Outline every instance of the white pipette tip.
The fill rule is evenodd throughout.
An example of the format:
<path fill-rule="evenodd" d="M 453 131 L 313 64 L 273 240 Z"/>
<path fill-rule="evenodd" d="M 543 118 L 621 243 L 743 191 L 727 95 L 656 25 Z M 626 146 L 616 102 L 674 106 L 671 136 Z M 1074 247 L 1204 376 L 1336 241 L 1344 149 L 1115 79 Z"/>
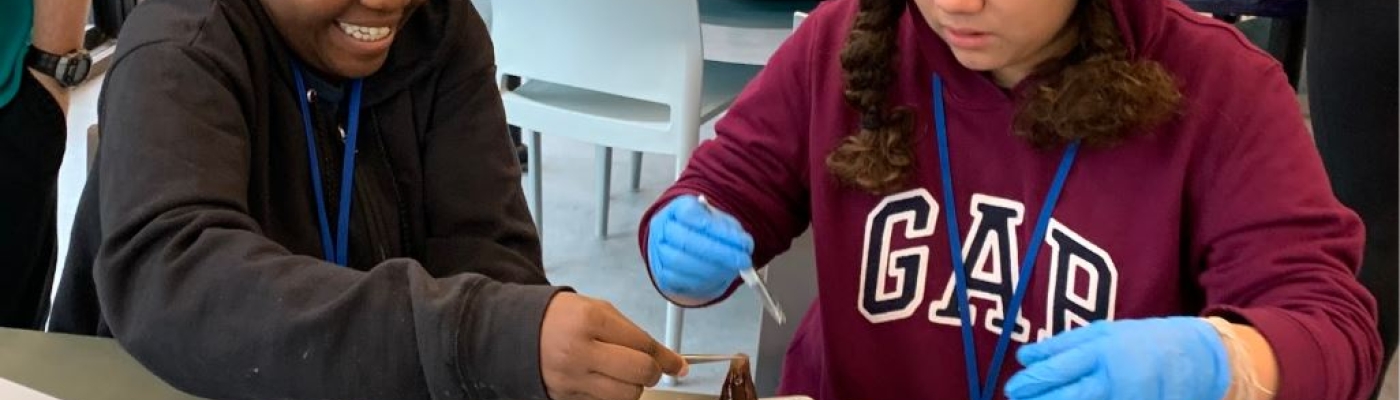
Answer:
<path fill-rule="evenodd" d="M 782 309 L 771 295 L 766 285 L 760 278 L 754 268 L 751 266 L 740 272 L 740 276 L 746 285 L 753 288 L 760 296 L 765 309 L 774 320 L 780 325 L 784 324 L 786 319 Z M 704 195 L 699 195 L 698 200 L 707 210 L 713 213 L 720 211 L 710 204 Z"/>

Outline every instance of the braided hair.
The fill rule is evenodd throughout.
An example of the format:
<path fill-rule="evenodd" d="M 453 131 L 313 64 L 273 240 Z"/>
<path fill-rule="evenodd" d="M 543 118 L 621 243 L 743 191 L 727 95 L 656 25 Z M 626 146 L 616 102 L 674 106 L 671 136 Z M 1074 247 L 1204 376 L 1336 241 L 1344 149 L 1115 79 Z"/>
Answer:
<path fill-rule="evenodd" d="M 1067 55 L 1041 64 L 1032 76 L 1037 84 L 1019 93 L 1012 131 L 1039 148 L 1076 140 L 1084 140 L 1088 145 L 1106 147 L 1169 120 L 1177 111 L 1181 98 L 1173 77 L 1159 64 L 1150 60 L 1132 60 L 1117 27 L 1109 0 L 1080 0 L 1066 28 L 1077 30 L 1077 43 Z M 845 138 L 826 160 L 828 170 L 843 183 L 876 194 L 886 194 L 905 189 L 913 166 L 914 121 L 912 111 L 906 106 L 891 104 L 888 92 L 893 85 L 898 47 L 897 31 L 899 20 L 908 9 L 906 0 L 860 0 L 859 10 L 840 56 L 846 85 L 844 95 L 846 102 L 861 117 L 858 132 Z"/>

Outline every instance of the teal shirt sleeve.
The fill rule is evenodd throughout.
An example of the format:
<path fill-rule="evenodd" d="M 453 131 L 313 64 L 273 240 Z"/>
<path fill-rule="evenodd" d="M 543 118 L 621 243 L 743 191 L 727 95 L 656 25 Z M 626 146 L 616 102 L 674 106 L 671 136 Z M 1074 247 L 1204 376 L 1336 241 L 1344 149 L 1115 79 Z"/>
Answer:
<path fill-rule="evenodd" d="M 15 95 L 19 88 L 22 75 L 25 70 L 23 66 L 23 59 L 30 43 L 33 14 L 33 0 L 0 0 L 0 26 L 0 107 L 7 105 Z"/>

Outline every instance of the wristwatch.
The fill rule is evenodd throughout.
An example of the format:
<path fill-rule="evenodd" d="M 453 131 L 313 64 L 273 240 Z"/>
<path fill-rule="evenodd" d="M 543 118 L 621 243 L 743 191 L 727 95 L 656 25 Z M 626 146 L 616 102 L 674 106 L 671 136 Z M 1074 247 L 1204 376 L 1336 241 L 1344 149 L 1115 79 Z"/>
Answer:
<path fill-rule="evenodd" d="M 46 52 L 30 45 L 25 61 L 27 66 L 52 77 L 62 86 L 67 88 L 76 86 L 84 81 L 88 76 L 92 61 L 87 51 L 80 49 L 64 55 L 57 55 Z"/>

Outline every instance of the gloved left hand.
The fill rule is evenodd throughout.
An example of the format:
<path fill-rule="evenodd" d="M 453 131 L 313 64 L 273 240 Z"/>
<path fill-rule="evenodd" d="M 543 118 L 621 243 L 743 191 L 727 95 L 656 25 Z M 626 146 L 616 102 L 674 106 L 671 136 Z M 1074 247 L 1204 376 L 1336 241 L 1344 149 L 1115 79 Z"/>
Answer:
<path fill-rule="evenodd" d="M 1025 369 L 1014 375 L 1005 386 L 1005 397 L 1016 400 L 1221 400 L 1226 393 L 1231 381 L 1228 353 L 1218 333 L 1207 321 L 1193 316 L 1095 322 L 1088 326 L 1068 331 L 1037 343 L 1021 347 L 1016 356 Z"/>

